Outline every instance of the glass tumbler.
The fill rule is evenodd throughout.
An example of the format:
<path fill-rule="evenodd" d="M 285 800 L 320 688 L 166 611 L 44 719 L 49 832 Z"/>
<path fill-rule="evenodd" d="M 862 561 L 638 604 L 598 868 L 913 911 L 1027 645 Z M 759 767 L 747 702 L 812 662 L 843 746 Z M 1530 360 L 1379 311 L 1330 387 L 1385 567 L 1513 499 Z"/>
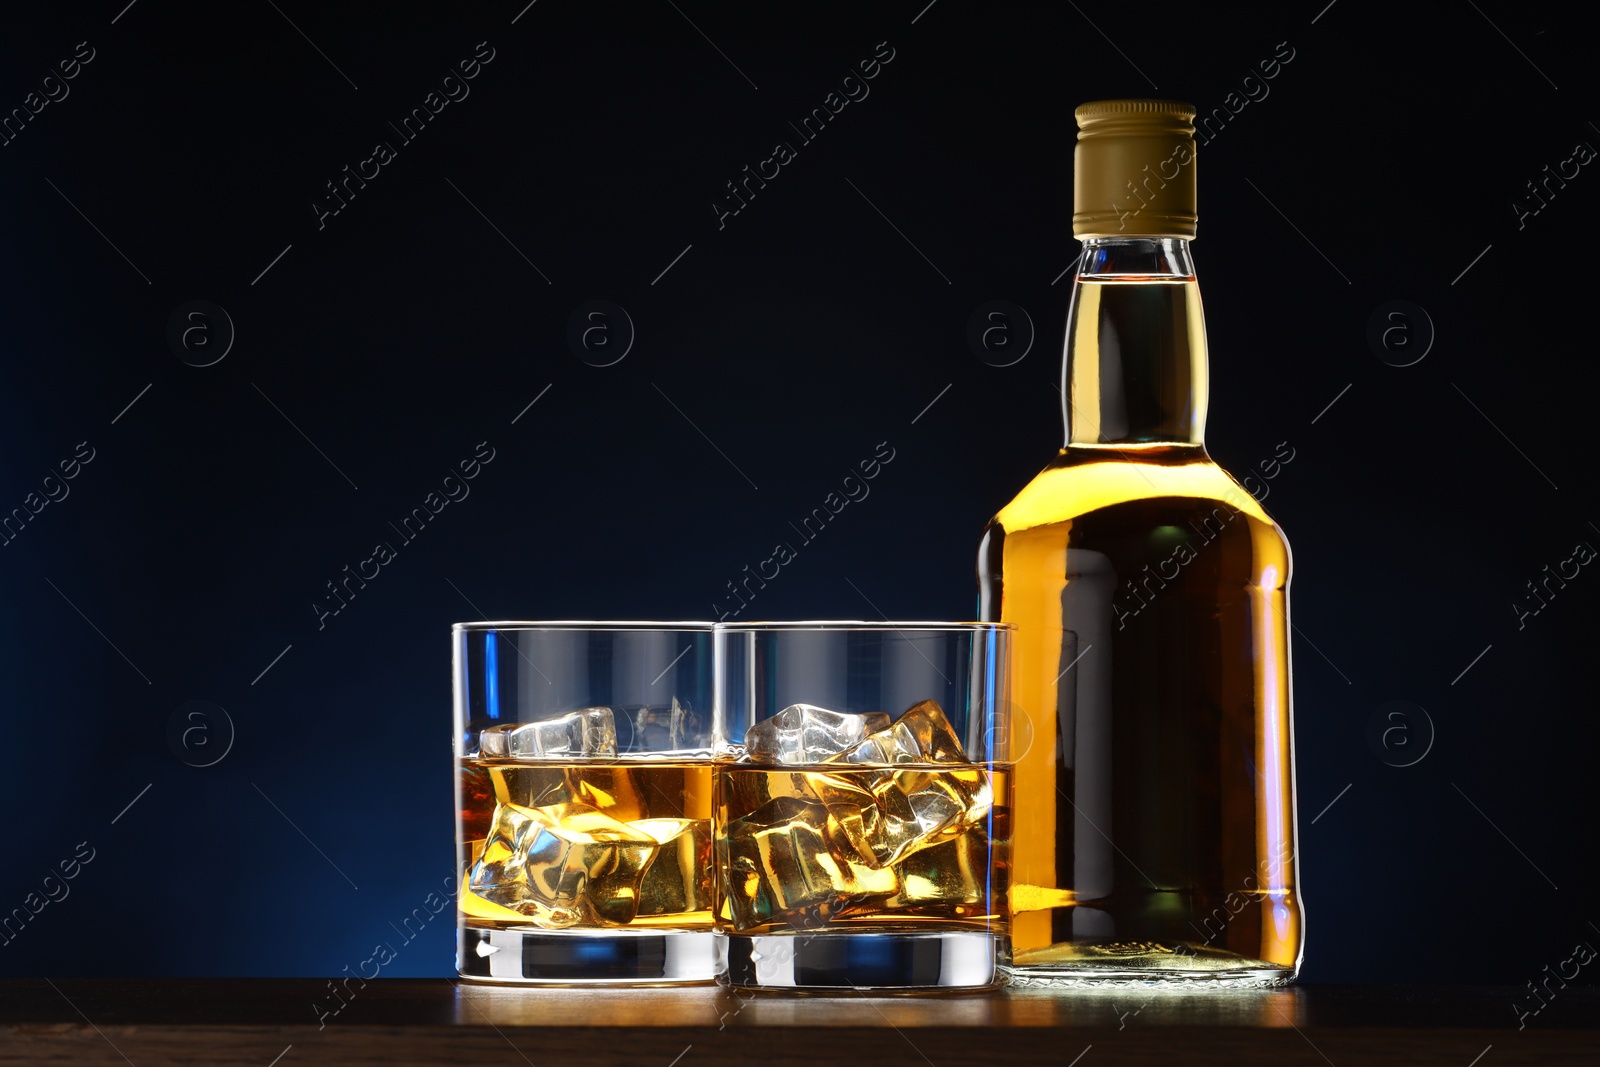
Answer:
<path fill-rule="evenodd" d="M 721 971 L 720 944 L 713 933 L 711 706 L 713 683 L 713 635 L 710 623 L 605 622 L 483 622 L 453 627 L 458 893 L 458 972 L 463 978 L 515 983 L 588 984 L 661 984 L 711 980 Z"/>
<path fill-rule="evenodd" d="M 1007 625 L 988 623 L 795 622 L 717 625 L 715 812 L 717 930 L 726 940 L 728 984 L 748 988 L 913 990 L 992 987 L 1009 950 L 1007 896 L 1011 815 Z"/>

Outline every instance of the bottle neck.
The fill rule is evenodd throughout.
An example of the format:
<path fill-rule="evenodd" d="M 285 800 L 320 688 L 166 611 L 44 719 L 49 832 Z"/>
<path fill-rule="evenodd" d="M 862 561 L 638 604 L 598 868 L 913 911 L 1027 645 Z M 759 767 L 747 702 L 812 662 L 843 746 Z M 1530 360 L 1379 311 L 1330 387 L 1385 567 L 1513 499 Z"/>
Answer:
<path fill-rule="evenodd" d="M 1142 237 L 1138 238 L 1094 238 L 1085 240 L 1069 311 L 1063 369 L 1063 411 L 1069 447 L 1171 445 L 1202 446 L 1207 400 L 1207 353 L 1202 309 L 1187 239 Z"/>

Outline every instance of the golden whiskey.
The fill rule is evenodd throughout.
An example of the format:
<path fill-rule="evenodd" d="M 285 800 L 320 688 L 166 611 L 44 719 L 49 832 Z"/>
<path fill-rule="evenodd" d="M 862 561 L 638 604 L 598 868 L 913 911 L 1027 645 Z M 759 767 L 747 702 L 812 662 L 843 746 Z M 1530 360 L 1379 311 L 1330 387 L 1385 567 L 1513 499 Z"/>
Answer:
<path fill-rule="evenodd" d="M 1081 107 L 1075 231 L 1085 244 L 1071 302 L 1062 385 L 1067 442 L 1056 458 L 990 521 L 978 559 L 982 618 L 1015 624 L 1013 665 L 1015 789 L 1012 880 L 1012 979 L 1020 983 L 1117 979 L 1219 979 L 1272 985 L 1294 979 L 1301 959 L 1302 913 L 1297 892 L 1288 601 L 1291 556 L 1282 532 L 1251 495 L 1209 458 L 1202 441 L 1207 399 L 1207 351 L 1200 298 L 1187 243 L 1194 232 L 1192 107 L 1158 101 L 1107 101 Z"/>
<path fill-rule="evenodd" d="M 719 918 L 726 929 L 736 934 L 776 934 L 807 930 L 961 930 L 1003 933 L 1009 812 L 994 799 L 1007 796 L 1006 770 L 993 766 L 823 764 L 777 768 L 733 764 L 717 769 L 717 870 L 724 881 Z"/>
<path fill-rule="evenodd" d="M 712 921 L 711 825 L 712 779 L 710 762 L 626 761 L 551 763 L 511 762 L 477 758 L 461 761 L 461 915 L 471 925 L 495 928 L 558 930 L 633 928 L 709 929 Z"/>

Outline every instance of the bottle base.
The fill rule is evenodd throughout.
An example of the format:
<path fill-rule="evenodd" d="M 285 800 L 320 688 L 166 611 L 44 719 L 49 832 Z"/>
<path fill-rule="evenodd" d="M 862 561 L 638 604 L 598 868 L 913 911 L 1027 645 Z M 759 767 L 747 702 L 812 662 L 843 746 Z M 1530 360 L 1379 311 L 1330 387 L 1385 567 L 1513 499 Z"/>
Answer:
<path fill-rule="evenodd" d="M 842 989 L 886 991 L 975 990 L 995 987 L 1003 980 L 998 968 L 1006 943 L 1002 935 L 981 931 L 906 932 L 902 931 L 851 931 L 834 933 L 782 935 L 727 935 L 727 974 L 720 981 L 731 986 L 753 989 L 823 990 Z"/>
<path fill-rule="evenodd" d="M 556 986 L 643 985 L 673 985 L 713 981 L 724 970 L 723 946 L 714 931 L 587 930 L 541 931 L 463 926 L 458 931 L 457 971 L 462 979 L 482 982 Z"/>
<path fill-rule="evenodd" d="M 1212 985 L 1236 988 L 1268 988 L 1290 985 L 1296 978 L 1299 969 L 1187 942 L 1101 941 L 1064 943 L 1016 954 L 1004 971 L 1011 985 L 1022 987 L 1054 987 L 1096 985 L 1104 983 L 1145 983 L 1196 987 Z"/>

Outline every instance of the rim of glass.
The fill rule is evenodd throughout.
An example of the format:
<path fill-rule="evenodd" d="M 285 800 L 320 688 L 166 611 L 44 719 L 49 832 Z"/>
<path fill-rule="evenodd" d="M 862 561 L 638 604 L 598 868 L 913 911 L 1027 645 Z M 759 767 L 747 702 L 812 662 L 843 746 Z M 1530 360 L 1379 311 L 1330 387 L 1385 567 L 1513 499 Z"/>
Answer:
<path fill-rule="evenodd" d="M 520 631 L 684 631 L 711 631 L 714 624 L 708 621 L 591 620 L 503 620 L 452 624 L 452 633 L 458 633 L 497 630 Z"/>
<path fill-rule="evenodd" d="M 762 621 L 713 624 L 717 631 L 783 631 L 787 630 L 806 631 L 908 631 L 960 632 L 1015 631 L 1014 623 L 990 622 L 867 620 L 804 620 L 800 621 Z"/>

